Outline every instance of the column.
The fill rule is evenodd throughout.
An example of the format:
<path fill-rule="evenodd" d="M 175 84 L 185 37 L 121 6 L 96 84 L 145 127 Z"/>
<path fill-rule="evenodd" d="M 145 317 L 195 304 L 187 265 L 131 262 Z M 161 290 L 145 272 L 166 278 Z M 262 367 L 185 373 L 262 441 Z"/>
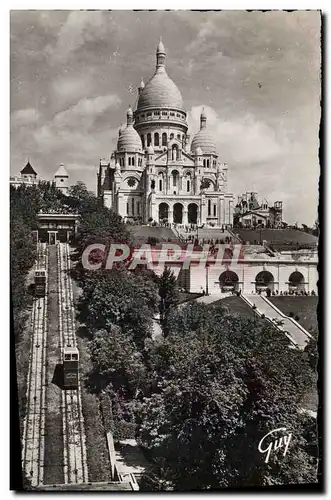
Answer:
<path fill-rule="evenodd" d="M 173 222 L 173 206 L 170 206 L 169 209 L 168 218 L 168 222 L 172 224 Z"/>
<path fill-rule="evenodd" d="M 184 207 L 183 214 L 182 224 L 187 225 L 188 223 L 188 211 L 186 207 Z"/>

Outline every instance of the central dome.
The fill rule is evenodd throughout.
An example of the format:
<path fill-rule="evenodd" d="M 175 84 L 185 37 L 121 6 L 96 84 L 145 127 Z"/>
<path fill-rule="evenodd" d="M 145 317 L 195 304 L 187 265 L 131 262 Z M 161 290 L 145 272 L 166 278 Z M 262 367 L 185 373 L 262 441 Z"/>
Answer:
<path fill-rule="evenodd" d="M 137 111 L 141 111 L 148 108 L 174 108 L 184 111 L 182 96 L 179 90 L 173 81 L 169 77 L 166 72 L 164 63 L 166 54 L 162 42 L 160 42 L 156 52 L 157 62 L 156 72 L 146 85 L 141 90 L 138 101 L 137 107 Z"/>

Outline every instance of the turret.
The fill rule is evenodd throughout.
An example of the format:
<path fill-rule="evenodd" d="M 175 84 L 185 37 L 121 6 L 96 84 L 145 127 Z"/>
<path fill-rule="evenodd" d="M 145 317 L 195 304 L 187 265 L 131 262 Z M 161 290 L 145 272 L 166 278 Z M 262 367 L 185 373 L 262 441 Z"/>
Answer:
<path fill-rule="evenodd" d="M 60 164 L 59 168 L 58 169 L 54 175 L 56 187 L 62 191 L 63 193 L 67 193 L 68 189 L 68 182 L 69 176 L 63 164 Z"/>
<path fill-rule="evenodd" d="M 165 62 L 166 54 L 164 46 L 162 42 L 162 38 L 160 36 L 160 41 L 156 51 L 156 60 L 157 64 L 156 65 L 158 72 L 160 72 L 165 69 Z"/>
<path fill-rule="evenodd" d="M 138 94 L 140 95 L 143 90 L 145 86 L 143 79 L 142 79 L 139 87 L 138 88 Z"/>

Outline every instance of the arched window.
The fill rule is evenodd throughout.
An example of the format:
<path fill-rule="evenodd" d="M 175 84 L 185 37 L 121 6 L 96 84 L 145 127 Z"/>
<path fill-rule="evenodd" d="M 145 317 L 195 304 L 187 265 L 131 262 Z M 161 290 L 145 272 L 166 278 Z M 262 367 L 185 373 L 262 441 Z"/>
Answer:
<path fill-rule="evenodd" d="M 141 135 L 142 147 L 144 150 L 145 146 L 145 142 L 144 135 Z"/>
<path fill-rule="evenodd" d="M 133 167 L 135 164 L 135 159 L 136 158 L 132 157 L 132 163 L 131 163 Z"/>
<path fill-rule="evenodd" d="M 159 190 L 161 193 L 162 189 L 162 179 L 159 179 Z"/>
<path fill-rule="evenodd" d="M 134 215 L 134 200 L 132 197 L 132 215 Z"/>
<path fill-rule="evenodd" d="M 203 159 L 203 167 L 206 167 L 206 161 L 207 160 Z"/>
<path fill-rule="evenodd" d="M 211 201 L 209 198 L 208 203 L 208 216 L 212 215 L 211 214 Z"/>
<path fill-rule="evenodd" d="M 129 217 L 129 203 L 127 203 L 127 214 Z"/>
<path fill-rule="evenodd" d="M 170 135 L 170 139 L 171 141 L 174 137 L 174 135 L 172 132 Z"/>
<path fill-rule="evenodd" d="M 167 135 L 166 133 L 162 133 L 162 146 L 167 146 Z"/>
<path fill-rule="evenodd" d="M 213 213 L 215 217 L 216 215 L 216 204 L 214 204 L 213 209 Z"/>
<path fill-rule="evenodd" d="M 137 202 L 137 214 L 139 217 L 140 213 L 140 204 L 141 203 Z"/>
<path fill-rule="evenodd" d="M 159 146 L 159 135 L 160 134 L 156 133 L 154 135 L 154 146 Z"/>
<path fill-rule="evenodd" d="M 149 132 L 147 135 L 147 147 L 151 145 L 151 135 Z"/>
<path fill-rule="evenodd" d="M 131 166 L 131 157 L 129 157 L 128 160 L 128 165 Z"/>
<path fill-rule="evenodd" d="M 190 182 L 191 181 L 187 180 L 187 192 L 190 192 Z"/>
<path fill-rule="evenodd" d="M 207 160 L 207 167 L 208 169 L 210 165 L 210 161 L 208 158 Z"/>
<path fill-rule="evenodd" d="M 173 182 L 173 187 L 176 187 L 177 185 L 178 178 L 179 174 L 177 170 L 175 170 L 172 172 Z"/>
<path fill-rule="evenodd" d="M 180 140 L 181 140 L 181 135 L 179 134 L 177 134 L 177 139 Z"/>

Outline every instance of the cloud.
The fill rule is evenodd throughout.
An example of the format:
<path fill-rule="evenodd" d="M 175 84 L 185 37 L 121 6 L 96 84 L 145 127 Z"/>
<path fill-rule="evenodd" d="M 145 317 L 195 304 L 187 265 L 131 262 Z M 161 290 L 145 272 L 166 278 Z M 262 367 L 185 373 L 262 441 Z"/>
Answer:
<path fill-rule="evenodd" d="M 192 132 L 197 130 L 200 125 L 200 116 L 203 106 L 207 116 L 207 128 L 215 139 L 218 150 L 221 156 L 221 161 L 249 164 L 267 161 L 281 154 L 285 148 L 285 144 L 281 144 L 274 130 L 265 123 L 257 119 L 252 115 L 248 113 L 236 117 L 231 119 L 221 119 L 216 110 L 209 106 L 205 105 L 192 107 L 188 116 L 189 127 Z"/>
<path fill-rule="evenodd" d="M 121 101 L 117 95 L 107 95 L 89 99 L 82 99 L 76 104 L 63 111 L 56 113 L 52 120 L 37 129 L 33 133 L 33 139 L 37 153 L 49 153 L 62 155 L 61 161 L 65 162 L 64 157 L 71 160 L 72 164 L 80 164 L 81 161 L 96 161 L 100 155 L 109 155 L 117 137 L 118 129 L 109 129 L 108 122 L 98 130 L 95 124 L 98 119 L 111 109 L 115 109 L 120 106 Z"/>
<path fill-rule="evenodd" d="M 11 117 L 11 125 L 13 126 L 20 127 L 26 125 L 30 125 L 36 123 L 39 119 L 41 115 L 40 115 L 39 111 L 35 108 L 25 108 L 27 109 L 22 109 L 12 112 Z"/>
<path fill-rule="evenodd" d="M 89 94 L 93 87 L 92 77 L 89 75 L 70 76 L 64 75 L 66 76 L 61 76 L 52 81 L 52 90 L 57 101 L 59 100 L 63 102 L 69 102 L 73 100 L 78 101 L 76 100 L 80 98 Z"/>
<path fill-rule="evenodd" d="M 76 127 L 83 128 L 81 127 L 89 128 L 97 117 L 110 108 L 117 108 L 120 106 L 121 102 L 120 98 L 116 95 L 107 95 L 89 99 L 89 98 L 81 99 L 78 103 L 63 111 L 56 114 L 53 120 L 53 125 L 58 128 L 67 127 Z"/>
<path fill-rule="evenodd" d="M 62 26 L 58 34 L 55 46 L 47 45 L 45 50 L 54 61 L 55 62 L 65 62 L 71 53 L 77 50 L 87 42 L 99 39 L 106 33 L 107 29 L 104 16 L 102 11 L 73 11 L 69 13 L 66 21 Z"/>

